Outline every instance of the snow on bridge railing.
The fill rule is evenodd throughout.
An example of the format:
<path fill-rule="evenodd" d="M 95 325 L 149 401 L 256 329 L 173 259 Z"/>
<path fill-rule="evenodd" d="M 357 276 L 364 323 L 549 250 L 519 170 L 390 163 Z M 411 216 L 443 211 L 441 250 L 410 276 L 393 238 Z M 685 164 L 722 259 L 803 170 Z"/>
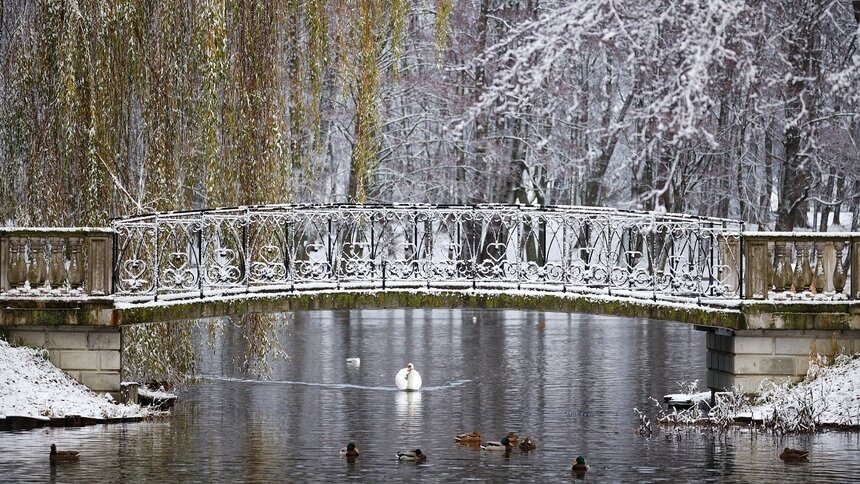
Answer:
<path fill-rule="evenodd" d="M 732 220 L 586 207 L 540 207 L 497 205 L 453 206 L 407 205 L 281 205 L 163 213 L 114 220 L 114 294 L 125 299 L 146 301 L 270 291 L 274 292 L 334 288 L 452 288 L 521 289 L 597 293 L 644 298 L 688 301 L 741 298 L 741 224 Z"/>
<path fill-rule="evenodd" d="M 0 296 L 10 302 L 37 299 L 83 299 L 113 294 L 127 302 L 207 297 L 228 294 L 346 288 L 368 289 L 403 288 L 517 289 L 607 294 L 640 298 L 724 304 L 741 299 L 800 300 L 859 300 L 860 288 L 860 233 L 743 232 L 741 224 L 730 220 L 584 207 L 377 205 L 283 205 L 162 213 L 114 220 L 111 228 L 0 228 Z"/>

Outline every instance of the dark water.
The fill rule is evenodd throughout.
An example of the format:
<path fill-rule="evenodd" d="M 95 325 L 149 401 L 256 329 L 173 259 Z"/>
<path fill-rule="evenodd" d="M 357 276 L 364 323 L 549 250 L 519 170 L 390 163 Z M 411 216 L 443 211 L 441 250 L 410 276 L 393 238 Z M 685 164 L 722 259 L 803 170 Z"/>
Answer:
<path fill-rule="evenodd" d="M 271 481 L 284 482 L 399 481 L 562 482 L 578 479 L 569 471 L 572 458 L 584 454 L 592 467 L 584 479 L 600 482 L 714 481 L 719 482 L 848 482 L 860 475 L 860 435 L 853 433 L 822 433 L 809 436 L 776 437 L 763 433 L 659 430 L 649 438 L 636 434 L 637 419 L 632 408 L 652 408 L 649 397 L 677 391 L 679 380 L 705 379 L 704 334 L 684 324 L 596 316 L 513 311 L 417 310 L 297 312 L 278 334 L 290 359 L 272 361 L 271 381 L 258 381 L 236 369 L 243 352 L 242 328 L 228 325 L 210 350 L 205 329 L 199 333 L 200 369 L 205 381 L 183 392 L 174 417 L 166 421 L 75 429 L 53 429 L 0 433 L 0 481 L 112 482 Z M 537 439 L 538 449 L 531 454 L 486 452 L 454 445 L 454 435 L 476 429 L 496 441 L 511 430 Z M 394 391 L 393 375 L 409 361 L 422 373 L 425 387 L 418 393 Z M 49 467 L 47 452 L 50 443 L 82 452 L 80 463 Z M 783 446 L 806 448 L 812 452 L 809 463 L 787 465 L 776 457 Z M 397 462 L 393 456 L 398 450 L 419 447 L 430 457 L 424 466 Z M 362 449 L 359 461 L 350 464 L 338 456 L 338 450 L 352 440 Z M 361 367 L 347 367 L 347 357 L 361 357 Z"/>

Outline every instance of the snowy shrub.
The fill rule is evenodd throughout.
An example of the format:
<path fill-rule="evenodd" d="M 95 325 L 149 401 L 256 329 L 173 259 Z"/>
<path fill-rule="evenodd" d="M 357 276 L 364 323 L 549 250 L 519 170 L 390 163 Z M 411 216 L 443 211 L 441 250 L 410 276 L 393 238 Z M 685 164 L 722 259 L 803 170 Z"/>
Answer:
<path fill-rule="evenodd" d="M 708 418 L 710 422 L 719 427 L 724 429 L 735 423 L 736 416 L 745 413 L 749 409 L 748 398 L 736 387 L 730 391 L 724 392 L 719 392 L 714 395 L 714 405 L 708 410 Z"/>

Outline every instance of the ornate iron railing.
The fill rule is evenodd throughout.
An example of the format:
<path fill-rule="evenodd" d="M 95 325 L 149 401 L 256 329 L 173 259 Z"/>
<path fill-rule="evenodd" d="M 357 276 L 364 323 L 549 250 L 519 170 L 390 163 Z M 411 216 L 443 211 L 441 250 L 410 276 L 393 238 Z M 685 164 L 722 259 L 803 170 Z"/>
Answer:
<path fill-rule="evenodd" d="M 735 221 L 666 214 L 577 207 L 374 205 L 286 205 L 165 213 L 115 220 L 112 225 L 114 236 L 114 295 L 147 300 L 272 291 L 310 290 L 328 288 L 483 288 L 589 292 L 655 299 L 699 300 L 741 298 L 741 225 Z"/>
<path fill-rule="evenodd" d="M 155 214 L 114 220 L 111 228 L 0 228 L 0 298 L 19 305 L 40 299 L 82 299 L 112 295 L 126 302 L 194 298 L 234 294 L 346 288 L 361 289 L 405 288 L 467 288 L 591 293 L 675 301 L 724 304 L 743 299 L 824 301 L 860 300 L 860 233 L 806 233 L 744 232 L 738 221 L 585 207 L 374 205 L 283 205 Z"/>

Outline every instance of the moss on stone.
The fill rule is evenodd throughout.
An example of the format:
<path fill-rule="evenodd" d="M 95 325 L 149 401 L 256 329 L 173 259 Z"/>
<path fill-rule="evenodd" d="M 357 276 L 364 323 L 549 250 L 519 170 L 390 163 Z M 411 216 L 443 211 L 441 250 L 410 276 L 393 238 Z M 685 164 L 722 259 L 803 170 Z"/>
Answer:
<path fill-rule="evenodd" d="M 484 309 L 514 309 L 585 313 L 678 321 L 687 323 L 738 329 L 742 319 L 739 312 L 714 309 L 672 306 L 650 301 L 623 301 L 618 299 L 594 298 L 584 295 L 573 295 L 490 293 L 463 291 L 353 291 L 277 294 L 266 295 L 256 294 L 248 298 L 180 301 L 170 305 L 133 307 L 117 310 L 122 314 L 118 319 L 121 324 L 129 324 L 234 315 L 252 312 L 277 312 L 302 310 L 388 308 L 449 308 L 458 307 Z"/>
<path fill-rule="evenodd" d="M 90 303 L 33 303 L 26 307 L 4 308 L 2 315 L 2 326 L 40 325 L 45 326 L 80 325 L 85 326 L 120 325 L 217 317 L 250 313 L 267 313 L 306 310 L 384 308 L 444 308 L 513 309 L 584 313 L 665 320 L 732 329 L 850 330 L 860 317 L 860 301 L 832 303 L 795 303 L 788 301 L 770 301 L 744 302 L 740 310 L 671 304 L 660 301 L 624 299 L 580 294 L 516 293 L 501 291 L 452 290 L 353 290 L 285 293 L 255 293 L 228 298 L 179 300 L 157 305 L 143 304 L 120 309 L 112 309 L 112 301 L 106 300 Z"/>

